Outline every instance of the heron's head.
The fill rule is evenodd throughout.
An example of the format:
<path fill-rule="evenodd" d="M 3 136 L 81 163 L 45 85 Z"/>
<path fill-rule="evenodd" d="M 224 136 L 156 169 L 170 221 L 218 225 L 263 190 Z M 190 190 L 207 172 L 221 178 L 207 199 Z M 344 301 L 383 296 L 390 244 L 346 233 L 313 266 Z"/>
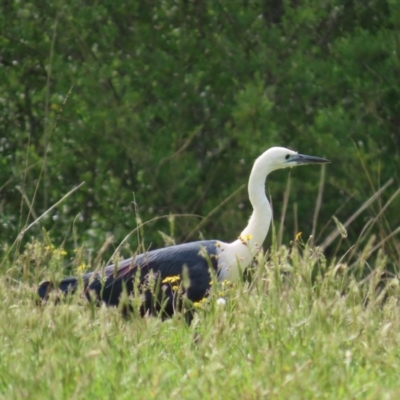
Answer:
<path fill-rule="evenodd" d="M 299 154 L 297 152 L 281 147 L 272 147 L 259 157 L 267 164 L 270 171 L 290 167 L 294 167 L 299 165 L 312 164 L 318 164 L 329 163 L 330 161 L 326 159 L 318 157 Z"/>

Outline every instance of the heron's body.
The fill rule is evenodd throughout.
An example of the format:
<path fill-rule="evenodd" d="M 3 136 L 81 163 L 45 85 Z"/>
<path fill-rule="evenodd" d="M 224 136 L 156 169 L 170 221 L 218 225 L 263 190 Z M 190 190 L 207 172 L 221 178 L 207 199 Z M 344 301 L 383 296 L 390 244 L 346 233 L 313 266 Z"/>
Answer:
<path fill-rule="evenodd" d="M 123 261 L 116 266 L 110 265 L 100 272 L 87 273 L 83 277 L 84 291 L 87 296 L 93 294 L 100 300 L 110 305 L 118 305 L 123 292 L 131 293 L 137 288 L 142 294 L 142 312 L 146 312 L 154 308 L 154 290 L 148 287 L 149 280 L 153 276 L 153 281 L 158 283 L 159 293 L 157 309 L 162 307 L 166 314 L 173 313 L 176 285 L 169 284 L 177 277 L 181 278 L 186 267 L 190 285 L 184 289 L 186 297 L 193 302 L 197 302 L 207 295 L 211 281 L 210 269 L 214 271 L 218 280 L 237 280 L 252 260 L 261 247 L 268 232 L 272 216 L 272 210 L 265 194 L 265 181 L 268 174 L 274 170 L 301 164 L 316 163 L 324 163 L 329 161 L 316 157 L 299 155 L 295 152 L 281 147 L 274 147 L 263 153 L 255 162 L 250 177 L 248 186 L 249 198 L 254 210 L 247 225 L 236 241 L 229 243 L 214 240 L 209 240 L 177 245 L 150 251 L 144 253 Z M 60 283 L 59 288 L 64 292 L 74 292 L 78 286 L 78 278 L 67 278 Z M 46 280 L 39 287 L 38 293 L 43 299 L 47 299 L 52 284 Z"/>

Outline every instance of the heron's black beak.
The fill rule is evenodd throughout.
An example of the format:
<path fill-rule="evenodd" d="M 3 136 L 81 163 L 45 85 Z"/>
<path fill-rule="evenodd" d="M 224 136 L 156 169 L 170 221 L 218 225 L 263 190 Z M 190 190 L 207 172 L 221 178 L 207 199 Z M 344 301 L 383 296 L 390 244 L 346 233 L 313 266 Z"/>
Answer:
<path fill-rule="evenodd" d="M 288 161 L 291 163 L 300 164 L 321 164 L 328 163 L 331 161 L 326 159 L 318 157 L 305 155 L 299 154 L 295 154 L 290 157 Z"/>

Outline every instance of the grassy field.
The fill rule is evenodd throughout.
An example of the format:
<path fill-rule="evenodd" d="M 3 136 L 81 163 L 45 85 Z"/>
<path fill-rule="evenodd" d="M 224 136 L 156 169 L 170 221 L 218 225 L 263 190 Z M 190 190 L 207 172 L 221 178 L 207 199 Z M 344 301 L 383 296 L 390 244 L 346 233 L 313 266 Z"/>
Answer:
<path fill-rule="evenodd" d="M 97 308 L 76 298 L 67 304 L 38 306 L 34 283 L 22 283 L 11 278 L 17 271 L 9 264 L 0 283 L 0 397 L 6 399 L 149 399 L 185 398 L 190 399 L 257 399 L 261 398 L 298 399 L 324 398 L 329 399 L 399 399 L 400 350 L 399 281 L 392 277 L 379 291 L 379 277 L 385 261 L 378 257 L 376 269 L 367 279 L 358 283 L 352 277 L 365 266 L 360 263 L 351 267 L 341 264 L 326 265 L 325 257 L 316 249 L 300 248 L 295 244 L 291 249 L 281 248 L 268 256 L 260 257 L 252 283 L 236 284 L 232 287 L 215 287 L 209 301 L 198 311 L 192 324 L 188 327 L 181 314 L 164 322 L 155 317 L 123 319 L 117 309 L 103 307 Z M 216 299 L 222 295 L 226 300 L 225 306 L 217 304 Z M 53 267 L 61 254 L 53 251 L 56 255 L 50 263 Z M 26 252 L 16 263 L 27 262 Z M 32 273 L 25 281 L 34 281 Z"/>

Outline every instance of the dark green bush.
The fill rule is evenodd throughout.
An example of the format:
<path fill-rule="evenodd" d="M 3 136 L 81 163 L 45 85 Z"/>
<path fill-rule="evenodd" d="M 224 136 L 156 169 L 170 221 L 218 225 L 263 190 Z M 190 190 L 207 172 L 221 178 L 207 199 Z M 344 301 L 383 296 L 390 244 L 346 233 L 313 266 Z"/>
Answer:
<path fill-rule="evenodd" d="M 85 181 L 84 185 L 25 235 L 26 239 L 40 233 L 40 225 L 49 231 L 54 241 L 71 246 L 73 222 L 80 241 L 95 249 L 99 248 L 109 234 L 114 234 L 116 244 L 136 225 L 135 206 L 142 221 L 172 213 L 205 216 L 247 180 L 254 158 L 271 145 L 285 145 L 301 152 L 327 157 L 333 161 L 327 168 L 324 199 L 319 218 L 319 229 L 335 214 L 343 221 L 392 176 L 396 181 L 382 196 L 386 200 L 399 185 L 400 62 L 399 41 L 400 9 L 396 1 L 373 0 L 367 3 L 359 0 L 295 1 L 139 1 L 120 3 L 107 1 L 29 2 L 10 0 L 1 3 L 0 24 L 3 28 L 0 34 L 0 242 L 12 243 L 25 224 L 31 222 L 75 186 Z M 285 241 L 291 240 L 294 224 L 293 202 L 298 206 L 298 226 L 305 236 L 310 235 L 321 169 L 309 167 L 292 172 L 292 191 L 286 220 Z M 204 236 L 232 240 L 244 226 L 251 211 L 246 192 L 242 189 L 200 228 Z M 268 188 L 274 201 L 275 222 L 279 221 L 288 172 L 275 173 Z M 188 237 L 200 220 L 194 216 L 175 219 L 174 236 L 178 242 L 199 237 L 198 230 Z M 372 227 L 382 238 L 397 226 L 399 201 L 395 200 L 380 223 Z M 169 232 L 168 220 L 160 220 L 145 227 L 145 244 L 154 246 L 163 245 L 158 230 Z M 350 227 L 349 244 L 355 240 L 365 223 L 379 211 L 379 205 L 366 210 Z M 137 243 L 133 237 L 129 243 L 135 248 Z M 335 227 L 331 222 L 325 234 Z M 28 201 L 34 212 L 29 215 Z"/>

